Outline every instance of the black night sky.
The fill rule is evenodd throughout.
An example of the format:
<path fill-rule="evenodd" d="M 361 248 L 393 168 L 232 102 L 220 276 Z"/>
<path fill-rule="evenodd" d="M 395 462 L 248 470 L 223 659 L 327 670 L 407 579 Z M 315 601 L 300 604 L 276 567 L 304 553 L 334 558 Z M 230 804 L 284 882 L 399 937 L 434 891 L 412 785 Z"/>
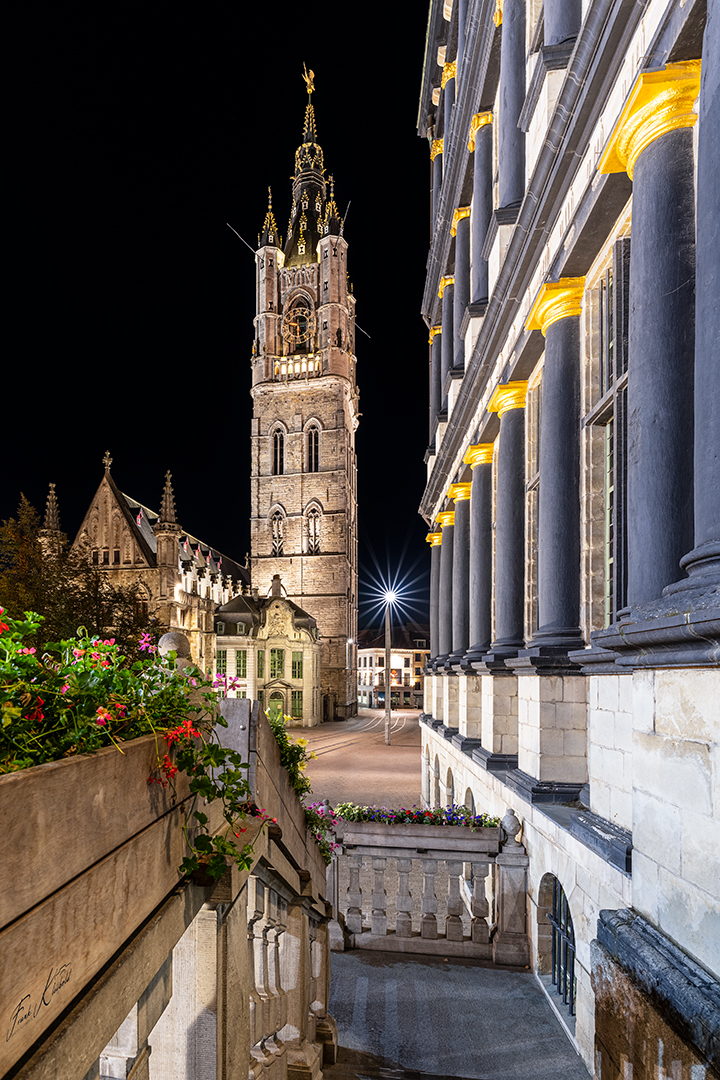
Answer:
<path fill-rule="evenodd" d="M 112 452 L 114 477 L 122 491 L 158 509 L 165 470 L 172 470 L 179 519 L 185 528 L 240 561 L 249 547 L 250 353 L 253 336 L 254 260 L 226 222 L 255 247 L 272 184 L 275 214 L 284 237 L 290 205 L 292 170 L 307 98 L 301 74 L 304 61 L 315 73 L 318 134 L 342 213 L 351 201 L 345 228 L 359 324 L 371 339 L 357 333 L 361 425 L 357 434 L 362 603 L 374 554 L 383 568 L 413 570 L 427 589 L 428 549 L 418 507 L 424 485 L 427 436 L 427 331 L 419 315 L 428 246 L 429 156 L 416 128 L 427 12 L 402 5 L 307 6 L 267 4 L 268 17 L 249 21 L 243 5 L 174 9 L 171 23 L 149 22 L 142 9 L 113 9 L 71 25 L 65 12 L 37 9 L 17 35 L 9 162 L 13 195 L 6 201 L 7 271 L 5 306 L 10 325 L 3 364 L 1 518 L 15 513 L 21 491 L 42 511 L 50 480 L 57 485 L 63 529 L 73 536 L 101 478 L 104 450 Z"/>

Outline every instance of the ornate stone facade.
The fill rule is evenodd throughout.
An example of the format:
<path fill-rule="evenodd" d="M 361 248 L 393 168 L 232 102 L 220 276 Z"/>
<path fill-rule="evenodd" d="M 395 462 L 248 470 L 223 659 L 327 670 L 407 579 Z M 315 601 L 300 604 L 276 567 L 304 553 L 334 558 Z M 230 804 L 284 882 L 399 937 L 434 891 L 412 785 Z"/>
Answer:
<path fill-rule="evenodd" d="M 270 202 L 256 253 L 257 307 L 252 362 L 251 562 L 253 584 L 263 593 L 273 575 L 280 574 L 289 598 L 316 618 L 322 642 L 321 681 L 324 719 L 353 716 L 356 712 L 357 564 L 357 514 L 355 436 L 359 416 L 355 366 L 355 299 L 348 284 L 347 245 L 335 200 L 332 179 L 326 179 L 315 127 L 314 106 L 308 101 L 302 143 L 297 152 L 288 238 L 283 249 Z"/>

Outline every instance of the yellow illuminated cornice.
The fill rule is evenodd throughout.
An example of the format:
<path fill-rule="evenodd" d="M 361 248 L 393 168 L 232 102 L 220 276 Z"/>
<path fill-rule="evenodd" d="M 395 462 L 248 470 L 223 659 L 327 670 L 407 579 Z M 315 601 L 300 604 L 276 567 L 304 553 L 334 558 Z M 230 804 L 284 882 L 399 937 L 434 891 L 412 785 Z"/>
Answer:
<path fill-rule="evenodd" d="M 448 81 L 455 78 L 457 73 L 457 62 L 455 61 L 444 63 L 441 81 L 441 88 L 444 89 Z"/>
<path fill-rule="evenodd" d="M 503 20 L 503 0 L 496 0 L 496 4 L 495 11 L 493 16 L 493 20 L 496 27 L 500 26 Z"/>
<path fill-rule="evenodd" d="M 445 527 L 454 525 L 455 511 L 443 511 L 437 515 L 436 520 L 440 523 L 442 527 Z"/>
<path fill-rule="evenodd" d="M 447 492 L 447 497 L 453 500 L 457 503 L 461 501 L 469 501 L 471 494 L 471 482 L 461 482 L 450 485 Z"/>
<path fill-rule="evenodd" d="M 489 412 L 497 412 L 501 419 L 508 411 L 519 408 L 524 408 L 527 391 L 527 381 L 512 381 L 505 384 L 498 385 L 492 395 L 487 407 Z"/>
<path fill-rule="evenodd" d="M 438 295 L 440 299 L 442 299 L 445 288 L 455 283 L 455 279 L 454 275 L 446 275 L 441 278 L 438 291 Z"/>
<path fill-rule="evenodd" d="M 599 173 L 613 173 L 627 171 L 629 178 L 633 178 L 634 165 L 641 152 L 654 140 L 671 131 L 693 126 L 698 118 L 692 107 L 700 91 L 701 60 L 692 60 L 669 64 L 661 71 L 643 73 L 639 75 L 612 133 L 608 144 L 598 164 Z"/>
<path fill-rule="evenodd" d="M 443 153 L 443 138 L 433 140 L 431 145 L 430 152 L 431 161 L 434 161 L 435 157 Z"/>
<path fill-rule="evenodd" d="M 469 207 L 458 207 L 454 212 L 451 227 L 451 236 L 455 236 L 459 221 L 470 216 L 471 208 Z"/>
<path fill-rule="evenodd" d="M 426 542 L 430 544 L 434 547 L 437 546 L 441 546 L 442 538 L 442 532 L 429 532 L 426 537 Z"/>
<path fill-rule="evenodd" d="M 429 342 L 431 345 L 435 336 L 442 333 L 442 325 L 438 325 L 430 328 L 429 333 Z"/>
<path fill-rule="evenodd" d="M 478 130 L 484 126 L 492 124 L 493 116 L 492 112 L 474 114 L 470 125 L 468 147 L 470 152 L 474 152 L 475 146 L 475 137 Z"/>
<path fill-rule="evenodd" d="M 542 286 L 529 314 L 526 324 L 526 330 L 540 329 L 544 337 L 548 327 L 559 320 L 581 314 L 585 282 L 584 276 L 577 278 L 564 278 L 556 283 L 547 283 Z"/>
<path fill-rule="evenodd" d="M 469 446 L 463 459 L 463 463 L 469 465 L 473 468 L 478 465 L 483 464 L 488 464 L 492 462 L 494 447 L 494 443 L 483 443 Z"/>

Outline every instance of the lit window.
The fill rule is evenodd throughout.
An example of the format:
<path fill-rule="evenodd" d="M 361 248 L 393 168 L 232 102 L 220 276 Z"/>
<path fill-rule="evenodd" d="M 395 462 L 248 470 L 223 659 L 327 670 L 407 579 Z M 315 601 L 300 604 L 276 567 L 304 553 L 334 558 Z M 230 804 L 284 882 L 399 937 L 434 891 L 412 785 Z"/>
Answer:
<path fill-rule="evenodd" d="M 308 472 L 319 472 L 319 429 L 313 425 L 308 430 L 307 436 Z"/>
<path fill-rule="evenodd" d="M 308 548 L 308 554 L 318 554 L 320 551 L 320 514 L 318 510 L 314 508 L 307 512 Z"/>
<path fill-rule="evenodd" d="M 284 471 L 284 435 L 282 431 L 275 431 L 273 435 L 273 475 L 283 475 Z"/>
<path fill-rule="evenodd" d="M 272 542 L 272 554 L 280 557 L 283 553 L 283 517 L 280 511 L 276 511 L 272 516 L 271 520 Z"/>

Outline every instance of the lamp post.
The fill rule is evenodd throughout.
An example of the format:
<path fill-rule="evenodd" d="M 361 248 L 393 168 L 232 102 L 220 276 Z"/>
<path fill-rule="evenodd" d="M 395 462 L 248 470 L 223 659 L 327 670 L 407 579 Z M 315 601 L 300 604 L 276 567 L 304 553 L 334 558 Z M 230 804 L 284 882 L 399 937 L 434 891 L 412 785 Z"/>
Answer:
<path fill-rule="evenodd" d="M 396 598 L 394 590 L 387 590 L 385 594 L 386 609 L 385 616 L 385 736 L 385 744 L 390 746 L 391 712 L 391 631 L 390 616 L 392 604 Z"/>

